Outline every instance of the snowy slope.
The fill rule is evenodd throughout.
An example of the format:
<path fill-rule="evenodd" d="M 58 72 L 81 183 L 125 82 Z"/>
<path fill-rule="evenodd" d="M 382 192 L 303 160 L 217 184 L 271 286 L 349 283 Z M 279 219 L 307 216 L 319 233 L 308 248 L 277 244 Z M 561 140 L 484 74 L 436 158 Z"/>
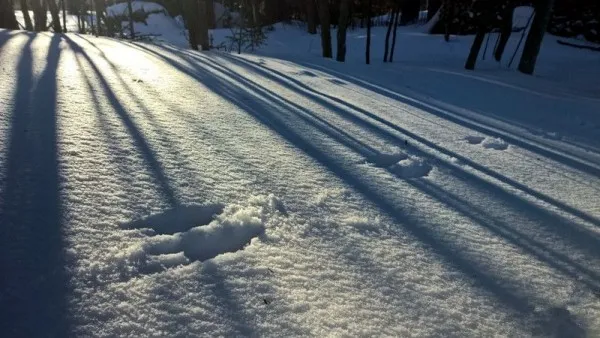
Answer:
<path fill-rule="evenodd" d="M 485 66 L 481 72 L 463 72 L 459 67 L 469 38 L 446 45 L 447 63 L 438 64 L 440 57 L 406 60 L 413 53 L 396 51 L 401 64 L 364 66 L 355 51 L 346 65 L 316 57 L 317 45 L 307 54 L 298 30 L 288 30 L 287 44 L 295 40 L 302 54 L 273 47 L 287 42 L 279 29 L 259 56 L 192 52 L 173 45 L 154 45 L 83 36 L 0 31 L 0 83 L 15 84 L 0 87 L 0 321 L 0 331 L 12 336 L 56 335 L 99 336 L 374 336 L 600 336 L 600 124 L 598 92 L 576 92 L 577 82 L 562 82 L 543 71 L 557 55 L 541 59 L 541 78 L 530 78 Z M 406 31 L 401 34 L 403 44 L 432 50 L 440 41 Z M 593 58 L 587 52 L 568 49 L 575 70 Z M 353 48 L 363 39 L 357 32 L 351 39 Z M 547 41 L 543 48 L 561 50 Z"/>

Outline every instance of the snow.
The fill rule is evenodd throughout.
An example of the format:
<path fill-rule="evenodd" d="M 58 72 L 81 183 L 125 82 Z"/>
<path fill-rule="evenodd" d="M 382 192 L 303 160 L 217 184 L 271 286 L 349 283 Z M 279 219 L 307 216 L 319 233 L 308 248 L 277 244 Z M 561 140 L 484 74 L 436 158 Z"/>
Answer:
<path fill-rule="evenodd" d="M 164 14 L 168 14 L 164 7 L 161 5 L 153 2 L 137 1 L 131 1 L 133 12 L 139 11 L 143 11 L 147 13 L 152 12 L 160 12 Z M 114 4 L 106 7 L 107 16 L 128 15 L 128 3 L 126 2 Z"/>
<path fill-rule="evenodd" d="M 177 42 L 151 44 L 73 34 L 32 33 L 0 30 L 0 83 L 12 84 L 0 89 L 0 331 L 10 336 L 354 336 L 600 336 L 600 101 L 598 54 L 557 44 L 554 37 L 545 38 L 535 76 L 527 77 L 489 59 L 479 61 L 475 72 L 461 70 L 473 37 L 453 37 L 450 43 L 412 27 L 400 28 L 394 64 L 381 63 L 383 27 L 373 29 L 373 65 L 363 65 L 364 31 L 350 31 L 348 61 L 344 64 L 320 58 L 319 40 L 294 26 L 278 24 L 266 46 L 253 55 L 190 51 Z M 229 30 L 214 30 L 215 41 L 225 37 Z M 519 35 L 514 34 L 507 49 L 515 48 Z"/>

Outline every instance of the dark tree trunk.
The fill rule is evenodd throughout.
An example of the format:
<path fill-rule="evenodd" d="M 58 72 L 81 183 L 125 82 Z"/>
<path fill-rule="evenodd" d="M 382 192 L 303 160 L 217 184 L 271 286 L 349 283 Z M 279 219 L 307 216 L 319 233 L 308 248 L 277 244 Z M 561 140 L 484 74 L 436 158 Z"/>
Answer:
<path fill-rule="evenodd" d="M 473 43 L 467 60 L 465 65 L 465 69 L 474 70 L 477 58 L 483 42 L 486 32 L 484 26 L 479 26 Z"/>
<path fill-rule="evenodd" d="M 399 19 L 400 15 L 399 11 L 400 9 L 401 8 L 397 7 L 394 22 L 393 34 L 392 41 L 392 45 L 390 53 L 389 62 L 393 62 L 394 55 L 396 42 L 397 32 L 397 28 L 399 24 Z"/>
<path fill-rule="evenodd" d="M 209 37 L 208 30 L 208 13 L 207 8 L 208 10 L 207 0 L 199 0 L 198 9 L 199 9 L 198 16 L 199 17 L 198 24 L 199 24 L 198 31 L 198 42 L 200 45 L 202 50 L 205 51 L 210 49 Z"/>
<path fill-rule="evenodd" d="M 214 6 L 214 0 L 205 0 L 206 2 L 207 19 L 208 29 L 215 29 L 216 27 L 215 13 Z"/>
<path fill-rule="evenodd" d="M 336 60 L 341 62 L 345 62 L 346 50 L 346 32 L 350 18 L 350 0 L 340 0 L 340 13 L 338 21 L 337 42 L 337 55 Z"/>
<path fill-rule="evenodd" d="M 513 19 L 513 15 L 514 7 L 510 6 L 507 9 L 503 15 L 504 15 L 501 28 L 500 34 L 499 41 L 496 48 L 494 52 L 494 56 L 496 61 L 500 62 L 501 60 L 506 46 L 512 33 Z"/>
<path fill-rule="evenodd" d="M 127 2 L 128 10 L 129 21 L 130 35 L 130 39 L 133 40 L 135 39 L 135 33 L 133 15 L 132 0 L 128 0 Z"/>
<path fill-rule="evenodd" d="M 11 29 L 18 29 L 19 27 L 16 18 L 12 2 L 12 0 L 0 0 L 0 28 Z"/>
<path fill-rule="evenodd" d="M 33 25 L 29 12 L 28 0 L 20 0 L 20 4 L 24 19 L 25 23 L 25 29 L 29 31 L 33 31 Z"/>
<path fill-rule="evenodd" d="M 370 57 L 371 37 L 371 0 L 368 0 L 367 3 L 366 15 L 367 19 L 367 35 L 365 57 L 366 55 L 366 64 L 370 64 Z"/>
<path fill-rule="evenodd" d="M 63 32 L 67 33 L 67 27 L 66 10 L 66 3 L 65 5 L 66 0 L 61 0 L 61 5 L 63 17 Z"/>
<path fill-rule="evenodd" d="M 401 25 L 405 25 L 414 22 L 418 20 L 420 8 L 420 0 L 404 0 L 402 3 L 400 23 Z"/>
<path fill-rule="evenodd" d="M 428 0 L 428 6 L 427 21 L 430 21 L 435 15 L 440 8 L 442 3 L 442 0 Z"/>
<path fill-rule="evenodd" d="M 104 15 L 104 7 L 105 5 L 103 0 L 95 0 L 96 20 L 97 35 L 103 35 L 104 33 L 103 26 L 102 28 L 102 23 L 105 22 Z"/>
<path fill-rule="evenodd" d="M 92 15 L 88 16 L 90 17 L 90 22 L 91 30 L 92 34 L 97 35 L 96 32 L 94 21 L 93 9 L 92 7 L 91 13 L 92 11 Z M 87 16 L 87 6 L 86 8 L 86 18 Z"/>
<path fill-rule="evenodd" d="M 198 51 L 198 11 L 199 9 L 197 0 L 184 0 L 184 5 L 183 16 L 185 24 L 188 30 L 188 38 L 191 48 Z"/>
<path fill-rule="evenodd" d="M 528 35 L 525 44 L 518 69 L 523 73 L 528 74 L 533 74 L 535 66 L 542 42 L 551 14 L 554 0 L 539 0 L 537 6 L 535 6 L 536 13 L 534 18 Z"/>
<path fill-rule="evenodd" d="M 321 25 L 321 37 L 322 49 L 323 57 L 328 58 L 332 58 L 332 46 L 330 28 L 329 0 L 318 0 L 319 9 L 319 18 Z"/>
<path fill-rule="evenodd" d="M 306 0 L 307 14 L 307 21 L 308 33 L 311 34 L 317 34 L 317 12 L 315 0 Z"/>
<path fill-rule="evenodd" d="M 62 28 L 60 20 L 59 10 L 55 0 L 46 0 L 52 19 L 52 26 L 55 33 L 62 33 Z"/>
<path fill-rule="evenodd" d="M 389 49 L 389 41 L 396 17 L 396 6 L 394 6 L 391 13 L 390 20 L 389 20 L 385 39 L 384 52 L 384 56 L 383 61 L 384 63 L 388 61 Z"/>
<path fill-rule="evenodd" d="M 32 9 L 34 13 L 34 30 L 38 32 L 47 30 L 47 15 L 46 2 L 43 0 L 33 0 L 32 5 Z"/>

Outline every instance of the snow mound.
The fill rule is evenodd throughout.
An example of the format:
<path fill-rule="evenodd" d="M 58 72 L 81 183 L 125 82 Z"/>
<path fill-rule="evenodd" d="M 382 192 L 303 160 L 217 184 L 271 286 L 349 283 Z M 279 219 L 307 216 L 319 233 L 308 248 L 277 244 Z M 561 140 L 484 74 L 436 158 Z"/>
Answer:
<path fill-rule="evenodd" d="M 482 142 L 482 146 L 487 149 L 504 150 L 508 149 L 508 144 L 503 140 L 499 138 L 487 138 Z"/>
<path fill-rule="evenodd" d="M 393 169 L 397 173 L 404 178 L 414 178 L 423 177 L 427 176 L 432 169 L 432 166 L 428 164 L 422 159 L 414 156 L 410 156 L 394 165 Z"/>
<path fill-rule="evenodd" d="M 153 272 L 195 261 L 204 261 L 225 253 L 238 251 L 242 249 L 265 231 L 265 225 L 274 214 L 286 214 L 285 208 L 282 202 L 272 195 L 253 197 L 244 205 L 228 205 L 210 223 L 193 227 L 188 230 L 169 234 L 162 234 L 151 237 L 142 245 L 141 252 L 130 256 L 141 262 L 145 266 L 144 271 Z M 171 226 L 179 230 L 183 227 L 176 224 L 176 220 L 183 220 L 187 223 L 191 216 L 202 210 L 201 217 L 209 217 L 211 211 L 217 210 L 220 205 L 211 205 L 198 208 L 178 208 L 181 214 L 171 212 L 148 218 L 147 227 L 165 229 Z M 136 224 L 142 223 L 138 220 Z"/>

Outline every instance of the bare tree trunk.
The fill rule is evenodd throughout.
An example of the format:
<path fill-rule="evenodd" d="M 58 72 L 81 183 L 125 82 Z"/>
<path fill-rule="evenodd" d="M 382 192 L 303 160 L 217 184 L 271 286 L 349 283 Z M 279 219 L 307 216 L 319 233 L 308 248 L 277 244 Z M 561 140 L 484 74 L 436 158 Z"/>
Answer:
<path fill-rule="evenodd" d="M 317 34 L 317 12 L 315 0 L 304 0 L 306 1 L 307 13 L 307 21 L 308 33 L 311 34 Z"/>
<path fill-rule="evenodd" d="M 104 0 L 95 0 L 96 20 L 97 35 L 103 35 L 104 33 L 102 25 L 102 22 L 105 22 L 104 17 L 104 9 L 105 3 L 104 5 Z"/>
<path fill-rule="evenodd" d="M 403 0 L 402 5 L 400 23 L 401 25 L 405 25 L 418 20 L 420 8 L 420 0 Z"/>
<path fill-rule="evenodd" d="M 55 0 L 46 0 L 52 19 L 52 26 L 55 33 L 62 33 L 62 28 L 60 20 L 59 10 Z"/>
<path fill-rule="evenodd" d="M 396 9 L 396 16 L 395 14 L 393 33 L 391 50 L 390 53 L 389 62 L 393 62 L 394 55 L 396 42 L 397 32 L 397 28 L 399 24 L 400 14 L 400 9 L 399 5 Z"/>
<path fill-rule="evenodd" d="M 128 8 L 130 35 L 130 39 L 133 40 L 135 39 L 135 31 L 134 26 L 133 15 L 132 0 L 128 0 L 127 4 Z"/>
<path fill-rule="evenodd" d="M 63 17 L 63 32 L 67 33 L 67 26 L 66 11 L 66 7 L 65 0 L 61 0 L 61 4 Z"/>
<path fill-rule="evenodd" d="M 38 32 L 47 30 L 47 15 L 46 2 L 43 0 L 33 0 L 32 5 L 32 9 L 34 13 L 34 30 Z"/>
<path fill-rule="evenodd" d="M 323 57 L 328 58 L 332 58 L 332 50 L 330 26 L 329 0 L 318 0 L 319 10 L 319 17 L 321 25 L 321 37 L 322 49 Z"/>
<path fill-rule="evenodd" d="M 535 16 L 528 35 L 525 44 L 518 69 L 523 73 L 528 74 L 533 74 L 540 49 L 547 26 L 550 19 L 554 0 L 540 0 L 535 8 L 536 12 Z"/>
<path fill-rule="evenodd" d="M 348 25 L 350 18 L 350 0 L 340 0 L 340 13 L 338 21 L 337 42 L 337 53 L 336 60 L 341 62 L 345 62 L 346 50 L 346 33 Z"/>
<path fill-rule="evenodd" d="M 0 0 L 0 28 L 13 29 L 19 29 L 18 23 L 16 19 L 14 8 L 11 0 Z"/>
<path fill-rule="evenodd" d="M 383 61 L 384 63 L 388 61 L 389 49 L 389 41 L 392 29 L 396 20 L 396 13 L 397 13 L 396 9 L 396 5 L 393 6 L 388 24 L 385 40 L 384 51 L 384 56 Z"/>
<path fill-rule="evenodd" d="M 201 46 L 201 50 L 206 51 L 210 49 L 208 29 L 208 23 L 207 0 L 199 0 L 198 7 L 198 18 L 199 16 L 198 25 L 199 23 L 198 32 L 198 42 Z"/>
<path fill-rule="evenodd" d="M 440 8 L 442 3 L 442 0 L 428 0 L 428 6 L 427 21 L 429 22 L 435 15 Z"/>
<path fill-rule="evenodd" d="M 366 52 L 366 64 L 370 64 L 370 56 L 371 36 L 371 0 L 368 0 L 367 5 L 366 15 L 367 23 L 367 32 L 366 49 L 365 54 Z"/>
<path fill-rule="evenodd" d="M 184 0 L 184 5 L 183 16 L 186 26 L 188 30 L 188 37 L 191 49 L 198 50 L 198 37 L 197 39 L 198 31 L 198 4 L 197 0 Z"/>
<path fill-rule="evenodd" d="M 214 4 L 214 0 L 204 0 L 206 1 L 206 5 L 208 29 L 215 29 L 216 27 L 215 13 Z"/>
<path fill-rule="evenodd" d="M 97 35 L 94 22 L 93 8 L 91 9 L 92 15 L 90 15 L 90 22 L 91 30 L 92 34 Z M 88 12 L 87 8 L 87 4 L 86 7 L 86 17 Z"/>
<path fill-rule="evenodd" d="M 486 34 L 485 29 L 482 25 L 478 25 L 477 32 L 469 54 L 467 61 L 465 65 L 465 69 L 474 70 L 477 58 Z"/>
<path fill-rule="evenodd" d="M 512 33 L 513 19 L 513 15 L 514 7 L 509 6 L 503 14 L 503 18 L 498 45 L 497 46 L 494 52 L 494 56 L 496 61 L 500 62 L 501 60 L 506 46 Z"/>
<path fill-rule="evenodd" d="M 33 25 L 29 12 L 29 8 L 27 0 L 20 0 L 20 4 L 21 10 L 22 11 L 25 23 L 25 29 L 29 31 L 33 31 Z"/>

